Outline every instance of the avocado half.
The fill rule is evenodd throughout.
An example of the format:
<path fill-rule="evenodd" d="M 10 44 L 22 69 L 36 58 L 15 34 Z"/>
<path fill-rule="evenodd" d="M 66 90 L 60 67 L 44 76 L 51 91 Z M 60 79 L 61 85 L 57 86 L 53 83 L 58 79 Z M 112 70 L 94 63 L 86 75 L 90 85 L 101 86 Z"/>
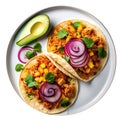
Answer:
<path fill-rule="evenodd" d="M 42 37 L 48 30 L 50 25 L 50 20 L 48 16 L 49 15 L 43 14 L 36 16 L 27 22 L 23 29 L 22 30 L 19 37 L 18 41 L 15 43 L 19 46 L 23 46 L 28 44 L 32 42 L 38 38 Z"/>

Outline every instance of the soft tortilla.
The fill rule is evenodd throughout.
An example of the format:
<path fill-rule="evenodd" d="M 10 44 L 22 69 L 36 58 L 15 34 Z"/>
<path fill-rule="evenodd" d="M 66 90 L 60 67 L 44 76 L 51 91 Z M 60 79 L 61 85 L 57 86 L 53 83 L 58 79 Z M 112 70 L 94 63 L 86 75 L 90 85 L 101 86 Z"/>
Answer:
<path fill-rule="evenodd" d="M 78 81 L 76 79 L 72 79 L 71 82 L 72 85 L 74 85 L 76 92 L 75 93 L 75 97 L 73 98 L 71 98 L 70 102 L 71 104 L 69 106 L 65 107 L 61 107 L 50 110 L 45 108 L 41 103 L 37 102 L 37 99 L 35 97 L 31 100 L 27 97 L 25 87 L 24 89 L 24 85 L 22 81 L 20 79 L 19 82 L 19 87 L 21 95 L 25 102 L 34 108 L 44 113 L 50 114 L 54 114 L 62 112 L 69 108 L 75 101 L 77 97 L 78 91 Z M 40 54 L 40 55 L 33 58 L 25 65 L 25 68 L 27 68 L 31 67 L 32 64 L 35 64 L 36 60 L 37 57 L 45 55 L 43 56 L 45 56 L 52 62 L 51 58 L 50 60 L 49 58 L 46 53 L 46 55 L 44 54 Z M 19 78 L 24 77 L 24 75 L 25 69 L 21 72 L 20 76 L 21 77 Z M 57 67 L 58 69 L 58 66 Z"/>
<path fill-rule="evenodd" d="M 77 73 L 72 67 L 69 63 L 68 63 L 60 56 L 51 52 L 50 52 L 49 56 L 58 64 L 59 68 L 62 68 L 60 69 L 68 72 L 66 73 L 70 73 L 66 75 L 69 75 L 70 74 L 75 77 L 78 78 L 78 79 L 83 81 L 86 82 L 90 81 L 102 71 L 107 61 L 108 57 L 108 45 L 106 41 L 106 39 L 104 35 L 99 28 L 94 25 L 93 25 L 88 22 L 84 20 L 81 20 L 75 19 L 70 21 L 74 22 L 79 21 L 83 24 L 90 28 L 93 28 L 95 31 L 97 36 L 101 37 L 102 38 L 103 38 L 105 46 L 104 47 L 105 51 L 106 49 L 107 55 L 105 58 L 101 59 L 101 66 L 98 72 L 97 73 L 97 74 L 89 76 L 89 78 L 90 79 L 86 80 L 80 77 Z M 62 22 L 59 24 L 57 24 L 64 27 L 66 25 L 66 21 L 64 22 Z M 48 46 L 49 48 L 48 44 L 49 42 L 49 38 L 48 37 L 47 49 L 49 52 Z M 50 37 L 52 34 L 51 32 Z M 53 28 L 56 29 L 56 28 L 57 27 Z"/>

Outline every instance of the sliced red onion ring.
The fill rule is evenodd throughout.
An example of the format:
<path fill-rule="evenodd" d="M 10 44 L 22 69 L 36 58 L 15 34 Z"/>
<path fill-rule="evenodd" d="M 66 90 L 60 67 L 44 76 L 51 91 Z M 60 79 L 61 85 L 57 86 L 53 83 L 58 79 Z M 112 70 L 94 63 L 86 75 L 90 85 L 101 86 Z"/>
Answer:
<path fill-rule="evenodd" d="M 29 46 L 25 46 L 21 48 L 18 53 L 18 58 L 21 63 L 25 64 L 28 60 L 26 57 L 26 55 L 25 55 L 28 50 L 32 51 L 33 49 L 33 48 Z M 35 54 L 36 55 L 37 55 L 36 51 Z"/>
<path fill-rule="evenodd" d="M 55 95 L 55 92 L 53 88 L 51 88 L 50 84 L 48 87 L 48 84 L 45 84 L 45 85 L 41 87 L 42 93 L 43 94 L 48 97 Z"/>
<path fill-rule="evenodd" d="M 72 56 L 70 55 L 75 56 L 81 56 L 84 52 L 86 48 L 83 42 L 81 41 L 83 40 L 77 39 L 72 39 L 68 42 L 67 43 L 65 46 L 65 52 L 68 56 Z"/>
<path fill-rule="evenodd" d="M 70 58 L 73 59 L 78 59 L 80 56 L 76 56 L 70 55 Z M 87 50 L 85 50 L 83 54 L 81 55 L 82 57 L 85 53 L 86 55 Z M 88 54 L 88 53 L 87 52 L 87 54 Z"/>
<path fill-rule="evenodd" d="M 77 52 L 81 51 L 80 50 L 80 47 L 77 43 L 77 41 L 75 44 L 71 46 L 72 51 Z"/>
<path fill-rule="evenodd" d="M 84 43 L 80 40 L 76 40 L 75 42 L 73 39 L 69 47 L 70 51 L 70 54 L 74 56 L 80 56 L 84 53 L 85 49 L 85 47 Z"/>
<path fill-rule="evenodd" d="M 83 54 L 83 55 L 77 58 L 70 59 L 74 62 L 74 63 L 79 62 L 85 61 L 86 59 L 88 54 Z"/>
<path fill-rule="evenodd" d="M 87 49 L 85 45 L 81 39 L 71 39 L 65 46 L 65 47 L 64 51 L 66 55 L 70 57 L 70 63 L 72 67 L 83 67 L 87 64 L 89 59 L 89 55 Z"/>
<path fill-rule="evenodd" d="M 83 67 L 88 63 L 89 59 L 89 54 L 84 62 L 83 61 L 81 62 L 74 63 L 71 59 L 70 62 L 71 66 L 76 67 Z"/>
<path fill-rule="evenodd" d="M 57 102 L 61 97 L 62 93 L 60 87 L 56 84 L 51 84 L 47 82 L 46 82 L 40 87 L 39 92 L 39 97 L 43 100 L 48 102 L 53 103 Z"/>
<path fill-rule="evenodd" d="M 84 56 L 86 57 L 82 60 L 77 62 L 78 61 L 73 61 L 73 59 L 69 60 L 72 62 L 70 63 L 77 64 L 83 64 L 86 60 L 88 57 L 89 56 Z"/>

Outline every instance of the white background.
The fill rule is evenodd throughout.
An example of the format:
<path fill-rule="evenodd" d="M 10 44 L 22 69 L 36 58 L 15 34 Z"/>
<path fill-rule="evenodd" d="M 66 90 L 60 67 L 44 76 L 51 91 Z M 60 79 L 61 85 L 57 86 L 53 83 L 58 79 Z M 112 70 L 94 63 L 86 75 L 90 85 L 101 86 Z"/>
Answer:
<path fill-rule="evenodd" d="M 65 0 L 1 0 L 0 3 L 0 120 L 5 120 L 9 119 L 16 120 L 49 120 L 71 120 L 75 119 L 88 120 L 103 120 L 101 119 L 114 120 L 112 119 L 119 120 L 120 118 L 120 11 L 120 7 L 119 0 Z M 19 97 L 16 93 L 11 85 L 11 84 L 7 75 L 6 66 L 6 52 L 9 40 L 18 26 L 28 17 L 32 14 L 40 10 L 49 6 L 53 6 L 56 5 L 68 5 L 80 8 L 84 10 L 89 12 L 98 18 L 106 27 L 109 31 L 113 39 L 116 48 L 117 56 L 117 67 L 115 76 L 112 84 L 110 88 L 103 98 L 96 104 L 90 108 L 80 113 L 75 114 L 66 116 L 47 115 L 39 112 L 33 109 L 24 103 Z"/>

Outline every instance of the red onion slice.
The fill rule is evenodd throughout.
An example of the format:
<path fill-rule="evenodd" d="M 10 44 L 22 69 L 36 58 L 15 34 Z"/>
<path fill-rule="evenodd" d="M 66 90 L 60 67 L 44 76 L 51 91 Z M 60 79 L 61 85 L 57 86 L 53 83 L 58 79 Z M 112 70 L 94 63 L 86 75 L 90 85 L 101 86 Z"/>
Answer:
<path fill-rule="evenodd" d="M 31 52 L 33 49 L 33 48 L 29 46 L 25 46 L 21 48 L 18 53 L 18 58 L 21 63 L 25 64 L 28 60 L 28 58 L 27 60 L 25 53 L 26 55 L 26 52 L 30 50 Z M 37 54 L 35 51 L 35 56 Z"/>
<path fill-rule="evenodd" d="M 51 86 L 48 86 L 48 84 L 46 84 L 44 85 L 39 89 L 41 89 L 41 93 L 48 97 L 51 96 L 52 96 L 56 93 L 55 92 L 53 88 L 47 88 Z"/>
<path fill-rule="evenodd" d="M 70 59 L 74 62 L 78 62 L 85 61 L 87 57 L 88 53 L 87 52 L 87 50 L 84 54 L 76 58 L 72 58 Z"/>
<path fill-rule="evenodd" d="M 75 67 L 79 67 L 77 68 L 82 67 L 83 67 L 88 63 L 89 59 L 89 54 L 86 59 L 85 60 L 85 61 L 80 62 L 76 62 L 76 63 L 71 60 L 70 61 L 71 66 Z"/>
<path fill-rule="evenodd" d="M 70 63 L 72 67 L 84 67 L 87 63 L 89 59 L 89 55 L 87 49 L 85 45 L 81 39 L 70 39 L 72 40 L 68 41 L 66 45 L 65 44 L 65 48 L 64 51 L 66 55 L 70 57 Z"/>
<path fill-rule="evenodd" d="M 40 87 L 39 91 L 39 95 L 41 99 L 48 102 L 53 103 L 57 102 L 60 98 L 62 94 L 60 87 L 56 84 L 51 84 L 47 82 L 46 82 Z"/>
<path fill-rule="evenodd" d="M 88 53 L 89 52 L 85 51 L 84 54 L 78 57 L 73 57 L 72 55 L 71 60 L 74 62 L 78 62 L 85 61 L 86 57 L 87 57 Z"/>
<path fill-rule="evenodd" d="M 74 41 L 74 39 L 69 46 L 69 50 L 71 55 L 76 56 L 77 56 L 77 57 L 82 55 L 83 54 L 85 50 L 85 46 L 83 42 L 80 41 L 82 40 L 78 40 Z"/>
<path fill-rule="evenodd" d="M 55 90 L 57 89 L 49 88 L 45 88 L 43 94 L 48 97 L 54 96 L 55 94 Z M 50 87 L 49 85 L 48 87 Z"/>
<path fill-rule="evenodd" d="M 70 55 L 71 60 L 72 59 L 76 59 L 84 55 L 85 53 L 86 55 L 87 50 L 85 50 L 83 54 L 80 56 L 76 56 Z"/>
<path fill-rule="evenodd" d="M 72 39 L 68 42 L 67 43 L 65 46 L 65 54 L 69 55 L 67 56 L 72 56 L 70 55 L 75 56 L 81 56 L 84 52 L 86 48 L 83 42 L 81 41 L 83 40 L 77 39 Z"/>

